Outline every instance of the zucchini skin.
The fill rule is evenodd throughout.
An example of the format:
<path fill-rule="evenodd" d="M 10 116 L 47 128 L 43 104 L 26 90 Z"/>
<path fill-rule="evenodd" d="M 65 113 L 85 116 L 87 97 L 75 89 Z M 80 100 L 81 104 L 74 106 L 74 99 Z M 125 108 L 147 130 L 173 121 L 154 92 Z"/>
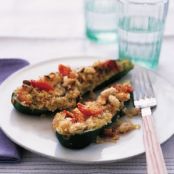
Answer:
<path fill-rule="evenodd" d="M 127 69 L 127 70 L 121 72 L 113 76 L 109 79 L 105 81 L 96 87 L 94 90 L 99 90 L 105 87 L 110 84 L 111 84 L 117 80 L 121 79 L 121 78 L 127 74 L 131 69 Z"/>
<path fill-rule="evenodd" d="M 80 149 L 84 148 L 93 142 L 100 133 L 102 130 L 102 128 L 94 130 L 93 130 L 86 132 L 85 132 L 81 134 L 77 134 L 69 136 L 67 136 L 60 134 L 57 132 L 56 131 L 56 135 L 61 145 L 67 148 L 74 149 Z"/>
<path fill-rule="evenodd" d="M 16 110 L 22 113 L 30 115 L 34 115 L 38 116 L 44 114 L 48 115 L 52 115 L 57 112 L 61 110 L 58 109 L 53 112 L 54 111 L 50 111 L 46 109 L 39 109 L 31 108 L 27 106 L 24 105 L 17 100 L 15 96 L 16 96 L 15 92 L 13 92 L 11 99 L 13 105 Z M 132 69 L 133 69 L 133 65 L 130 61 L 129 64 L 126 68 L 125 66 L 125 70 L 112 76 L 111 78 L 103 82 L 94 88 L 95 92 L 97 90 L 99 90 L 103 88 L 117 80 L 121 79 L 124 76 Z M 115 60 L 118 61 L 122 62 L 122 60 Z M 77 101 L 78 103 L 78 98 Z"/>
<path fill-rule="evenodd" d="M 56 131 L 56 136 L 62 146 L 63 146 L 70 149 L 80 149 L 84 148 L 89 145 L 96 140 L 97 136 L 99 136 L 102 132 L 104 129 L 108 127 L 120 117 L 120 112 L 116 114 L 112 119 L 111 123 L 109 123 L 106 125 L 100 128 L 94 130 L 90 130 L 80 134 L 68 135 L 69 136 L 60 134 Z"/>

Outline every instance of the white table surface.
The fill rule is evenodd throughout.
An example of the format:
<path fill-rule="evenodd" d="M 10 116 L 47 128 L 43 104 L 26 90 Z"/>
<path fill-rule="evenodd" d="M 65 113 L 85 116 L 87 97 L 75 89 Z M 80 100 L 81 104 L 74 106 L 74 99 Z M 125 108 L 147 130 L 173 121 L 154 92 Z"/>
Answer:
<path fill-rule="evenodd" d="M 75 27 L 71 28 L 72 22 L 62 27 L 58 27 L 51 35 L 47 33 L 48 28 L 47 28 L 41 32 L 38 31 L 42 25 L 47 26 L 46 24 L 39 24 L 34 32 L 31 34 L 33 24 L 30 16 L 27 17 L 29 24 L 26 28 L 23 18 L 13 16 L 13 13 L 17 14 L 18 13 L 29 13 L 32 7 L 28 0 L 24 1 L 29 4 L 14 6 L 18 3 L 23 1 L 17 0 L 7 0 L 4 9 L 4 13 L 0 10 L 0 21 L 5 16 L 7 16 L 8 22 L 3 21 L 6 26 L 0 27 L 0 58 L 24 58 L 32 64 L 40 61 L 58 57 L 86 55 L 99 56 L 110 58 L 117 57 L 117 49 L 116 44 L 104 45 L 96 45 L 95 43 L 91 43 L 84 37 L 84 28 L 82 27 L 83 21 L 80 0 L 74 0 L 74 3 L 72 7 L 68 6 L 68 1 L 59 3 L 62 5 L 60 9 L 66 9 L 61 11 L 61 15 L 57 15 L 59 18 L 65 17 L 65 13 L 69 14 L 70 13 L 74 14 L 77 17 L 80 13 L 82 23 L 77 20 L 73 21 Z M 81 165 L 68 163 L 52 160 L 24 150 L 22 162 L 17 164 L 0 164 L 0 173 L 27 174 L 31 174 L 35 173 L 40 174 L 74 174 L 103 173 L 132 174 L 146 174 L 146 169 L 145 156 L 141 155 L 125 161 L 102 165 Z M 159 67 L 157 70 L 159 74 L 164 77 L 174 85 L 174 33 L 171 29 L 173 26 L 173 22 L 168 24 L 169 28 L 164 40 L 161 52 Z M 174 174 L 174 153 L 172 149 L 174 144 L 174 136 L 168 142 L 162 145 L 169 173 Z M 36 14 L 40 2 L 39 0 L 35 0 L 35 11 Z M 165 152 L 165 149 L 169 149 L 170 148 L 172 153 Z M 47 0 L 43 0 L 46 10 Z M 72 10 L 70 12 L 69 9 L 77 8 L 77 10 Z M 50 11 L 55 10 L 52 5 Z M 13 17 L 13 24 L 9 22 Z M 20 26 L 19 28 L 16 26 L 17 22 Z M 13 11 L 9 12 L 10 7 Z M 36 24 L 37 20 L 33 22 Z"/>

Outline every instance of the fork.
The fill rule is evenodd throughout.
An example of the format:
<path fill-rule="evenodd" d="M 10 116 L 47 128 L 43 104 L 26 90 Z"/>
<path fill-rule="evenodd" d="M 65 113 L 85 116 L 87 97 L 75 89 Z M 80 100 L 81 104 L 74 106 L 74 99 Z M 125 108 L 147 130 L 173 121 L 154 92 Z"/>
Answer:
<path fill-rule="evenodd" d="M 134 104 L 136 108 L 140 108 L 141 110 L 142 119 L 143 127 L 143 139 L 146 153 L 147 171 L 148 174 L 167 174 L 167 170 L 164 159 L 160 144 L 159 143 L 153 122 L 152 111 L 151 113 L 151 108 L 157 106 L 157 102 L 150 79 L 148 72 L 144 69 L 140 68 L 137 68 L 134 73 L 132 78 L 134 89 L 133 97 L 134 99 Z"/>

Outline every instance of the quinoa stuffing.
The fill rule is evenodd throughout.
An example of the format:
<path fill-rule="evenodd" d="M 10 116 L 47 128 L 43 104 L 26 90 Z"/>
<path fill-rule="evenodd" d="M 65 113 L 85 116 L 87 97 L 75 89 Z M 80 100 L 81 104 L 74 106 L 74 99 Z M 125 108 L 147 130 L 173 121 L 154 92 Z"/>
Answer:
<path fill-rule="evenodd" d="M 22 86 L 16 89 L 13 93 L 12 98 L 12 102 L 15 107 L 15 103 L 17 102 L 33 110 L 35 109 L 46 110 L 53 112 L 60 110 L 67 109 L 75 107 L 78 101 L 86 92 L 91 91 L 99 85 L 108 80 L 113 76 L 120 72 L 124 71 L 125 68 L 132 69 L 133 65 L 127 60 L 122 61 L 110 60 L 105 61 L 99 61 L 90 66 L 85 67 L 78 70 L 73 69 L 68 66 L 61 64 L 58 67 L 58 72 L 52 72 L 49 74 L 39 78 L 38 80 L 24 80 Z"/>
<path fill-rule="evenodd" d="M 100 128 L 112 122 L 112 118 L 121 110 L 124 104 L 123 105 L 124 102 L 129 100 L 130 98 L 130 93 L 132 90 L 131 86 L 127 84 L 122 84 L 118 90 L 118 85 L 116 85 L 104 90 L 98 97 L 95 101 L 90 101 L 83 103 L 85 104 L 78 103 L 76 108 L 72 110 L 69 111 L 65 110 L 61 112 L 58 112 L 53 120 L 53 126 L 54 130 L 62 134 L 66 135 L 70 135 L 80 133 L 82 133 L 86 131 Z M 127 90 L 124 89 L 126 88 Z"/>

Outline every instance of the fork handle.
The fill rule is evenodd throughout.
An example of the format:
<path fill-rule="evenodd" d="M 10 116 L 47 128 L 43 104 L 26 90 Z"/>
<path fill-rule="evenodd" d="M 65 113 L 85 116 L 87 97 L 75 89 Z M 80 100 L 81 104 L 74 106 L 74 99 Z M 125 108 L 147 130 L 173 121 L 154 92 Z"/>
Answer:
<path fill-rule="evenodd" d="M 168 173 L 167 170 L 164 159 L 161 147 L 159 143 L 155 129 L 153 122 L 153 118 L 151 114 L 150 115 L 142 114 L 143 124 L 143 137 L 146 153 L 147 168 L 148 174 L 166 174 Z M 150 111 L 151 113 L 151 110 Z"/>

